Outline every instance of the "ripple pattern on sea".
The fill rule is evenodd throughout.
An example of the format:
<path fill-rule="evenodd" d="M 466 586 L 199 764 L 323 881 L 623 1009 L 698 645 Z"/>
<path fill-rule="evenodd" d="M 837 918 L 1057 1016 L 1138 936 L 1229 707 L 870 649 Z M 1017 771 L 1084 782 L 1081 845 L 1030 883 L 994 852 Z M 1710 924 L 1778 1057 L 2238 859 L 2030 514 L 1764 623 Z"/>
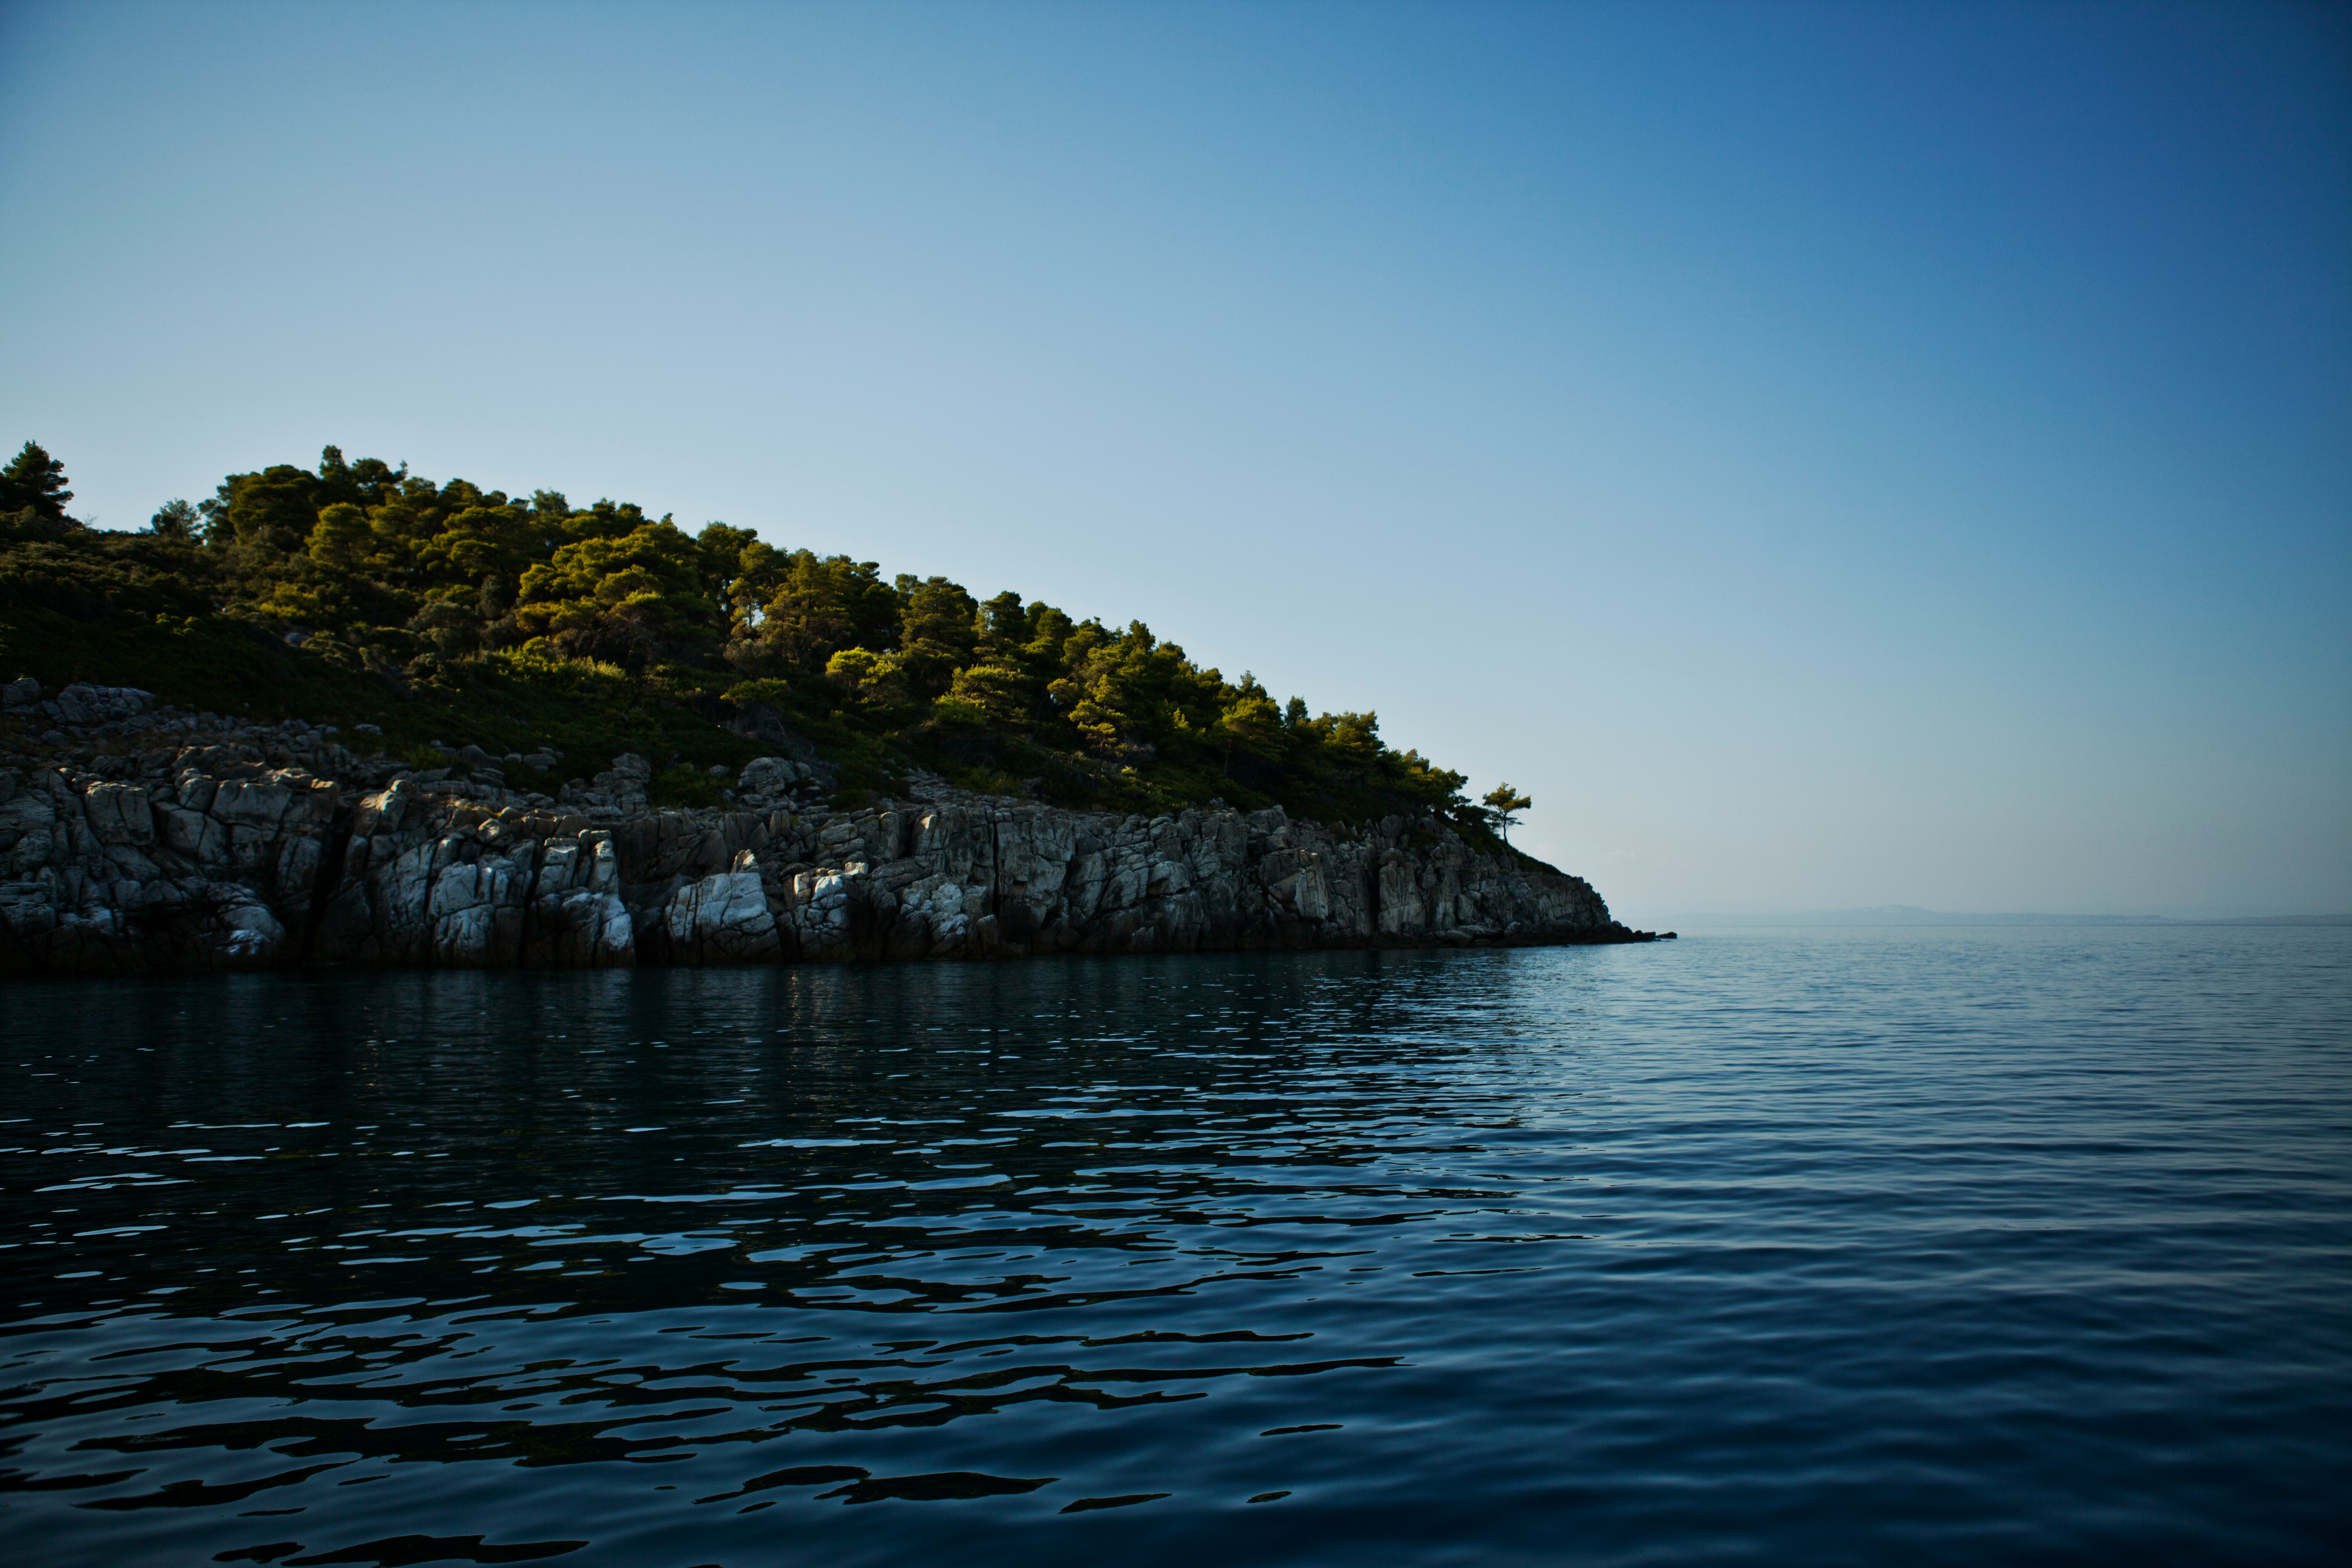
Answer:
<path fill-rule="evenodd" d="M 879 969 L 348 976 L 11 989 L 0 1040 L 6 1321 L 0 1328 L 0 1507 L 38 1561 L 343 1563 L 1191 1562 L 2326 1561 L 2352 1537 L 2352 943 L 2340 930 L 1735 933 L 1646 947 L 1430 954 L 1235 955 Z"/>

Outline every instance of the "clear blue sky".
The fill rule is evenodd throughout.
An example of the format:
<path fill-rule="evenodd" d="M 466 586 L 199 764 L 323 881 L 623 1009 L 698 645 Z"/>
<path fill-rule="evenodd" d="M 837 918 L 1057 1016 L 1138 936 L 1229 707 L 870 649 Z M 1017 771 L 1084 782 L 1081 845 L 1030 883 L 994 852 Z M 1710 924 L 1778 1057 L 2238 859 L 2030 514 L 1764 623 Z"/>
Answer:
<path fill-rule="evenodd" d="M 1202 659 L 1327 709 L 1377 707 L 1390 740 L 1536 796 L 1525 842 L 1595 881 L 1628 918 L 1900 902 L 1958 910 L 2259 912 L 2352 908 L 2352 34 L 2343 7 L 1936 5 L 123 5 L 0 7 L 0 439 L 39 438 L 68 465 L 82 511 L 121 528 L 235 471 L 342 448 L 499 488 L 614 498 L 1120 620 L 1140 617 Z"/>

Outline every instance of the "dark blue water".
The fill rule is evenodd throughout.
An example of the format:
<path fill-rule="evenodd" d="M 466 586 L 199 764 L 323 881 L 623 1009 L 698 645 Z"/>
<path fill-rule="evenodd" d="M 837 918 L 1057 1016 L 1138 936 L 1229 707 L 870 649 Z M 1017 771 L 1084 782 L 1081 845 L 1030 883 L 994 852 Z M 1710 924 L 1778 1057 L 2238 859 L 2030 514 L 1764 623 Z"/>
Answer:
<path fill-rule="evenodd" d="M 0 1521 L 15 1562 L 110 1563 L 1476 1563 L 2340 1562 L 2352 1533 L 2352 931 L 2185 929 L 1731 933 L 1651 946 L 1486 953 L 1195 957 L 926 967 L 17 986 L 1 993 Z"/>

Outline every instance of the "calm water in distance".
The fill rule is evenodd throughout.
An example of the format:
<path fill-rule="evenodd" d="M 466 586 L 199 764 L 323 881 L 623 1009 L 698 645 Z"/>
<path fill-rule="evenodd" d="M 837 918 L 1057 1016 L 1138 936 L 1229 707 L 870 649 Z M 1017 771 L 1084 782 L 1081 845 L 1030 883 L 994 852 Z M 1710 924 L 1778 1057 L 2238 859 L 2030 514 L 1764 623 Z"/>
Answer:
<path fill-rule="evenodd" d="M 1486 952 L 1223 956 L 572 975 L 403 974 L 7 987 L 0 998 L 0 1521 L 12 1561 L 48 1564 L 400 1563 L 1839 1563 L 2342 1562 L 2352 1546 L 2352 930 L 2067 929 L 1717 932 L 1654 946 Z"/>

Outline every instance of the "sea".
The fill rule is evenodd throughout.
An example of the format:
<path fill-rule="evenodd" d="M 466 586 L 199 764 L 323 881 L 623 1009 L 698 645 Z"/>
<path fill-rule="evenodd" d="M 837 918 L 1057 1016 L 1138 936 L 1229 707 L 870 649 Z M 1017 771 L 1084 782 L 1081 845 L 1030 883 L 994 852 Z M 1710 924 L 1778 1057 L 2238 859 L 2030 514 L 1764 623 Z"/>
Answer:
<path fill-rule="evenodd" d="M 362 973 L 9 984 L 0 999 L 0 1553 L 21 1564 L 1092 1564 L 2333 1563 L 2352 1560 L 2352 928 L 2053 928 L 1718 931 L 1646 945 L 1482 952 L 1237 954 L 596 973 Z"/>

